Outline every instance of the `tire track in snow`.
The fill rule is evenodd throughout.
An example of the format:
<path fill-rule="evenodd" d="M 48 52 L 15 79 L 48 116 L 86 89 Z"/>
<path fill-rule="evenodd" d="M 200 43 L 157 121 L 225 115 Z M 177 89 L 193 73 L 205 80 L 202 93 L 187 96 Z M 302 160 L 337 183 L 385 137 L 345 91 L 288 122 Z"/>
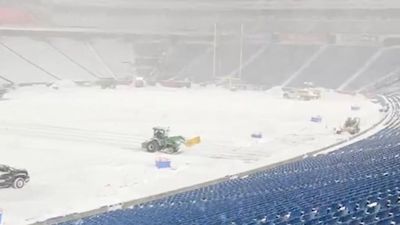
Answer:
<path fill-rule="evenodd" d="M 137 151 L 143 151 L 141 148 L 141 143 L 150 138 L 139 134 L 133 134 L 117 132 L 92 130 L 77 128 L 65 127 L 49 125 L 0 122 L 0 133 L 5 134 L 9 134 L 32 137 L 51 139 L 64 141 L 68 141 L 88 143 L 99 144 L 117 147 Z M 199 151 L 196 152 L 195 156 L 219 159 L 234 159 L 248 161 L 256 161 L 260 159 L 260 157 L 268 157 L 270 153 L 257 151 L 258 152 L 252 151 L 248 148 L 244 149 L 221 141 L 219 142 L 213 142 L 209 147 L 203 148 Z"/>
<path fill-rule="evenodd" d="M 3 123 L 0 123 L 0 133 L 7 134 L 11 134 L 24 136 L 44 138 L 61 140 L 66 141 L 75 141 L 80 142 L 102 144 L 116 146 L 120 147 L 139 148 L 142 141 L 146 139 L 145 137 L 139 135 L 123 133 L 105 131 L 89 130 L 76 128 L 72 128 L 53 126 L 34 124 Z"/>

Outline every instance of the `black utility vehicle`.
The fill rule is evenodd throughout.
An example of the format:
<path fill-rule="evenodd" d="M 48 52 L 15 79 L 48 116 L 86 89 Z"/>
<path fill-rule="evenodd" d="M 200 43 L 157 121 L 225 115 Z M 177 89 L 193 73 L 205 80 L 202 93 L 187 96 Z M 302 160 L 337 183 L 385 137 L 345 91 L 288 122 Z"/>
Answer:
<path fill-rule="evenodd" d="M 26 183 L 28 183 L 30 178 L 28 173 L 26 170 L 22 169 L 17 169 L 4 165 L 0 165 L 0 188 L 8 188 L 13 187 L 11 188 L 19 189 L 24 187 Z"/>

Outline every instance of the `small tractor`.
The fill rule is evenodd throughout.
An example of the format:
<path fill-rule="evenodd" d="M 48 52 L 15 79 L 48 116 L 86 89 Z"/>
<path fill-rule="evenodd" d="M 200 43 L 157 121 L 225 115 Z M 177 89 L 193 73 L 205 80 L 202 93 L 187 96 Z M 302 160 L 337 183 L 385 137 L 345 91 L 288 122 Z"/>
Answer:
<path fill-rule="evenodd" d="M 168 137 L 169 129 L 170 128 L 154 127 L 153 130 L 153 137 L 149 140 L 143 143 L 142 144 L 142 148 L 148 151 L 148 152 L 152 152 L 163 151 L 169 153 L 175 153 L 179 151 L 181 144 L 185 144 L 188 148 L 196 144 L 200 144 L 200 137 L 195 137 L 187 140 L 182 136 L 174 136 Z"/>
<path fill-rule="evenodd" d="M 360 132 L 360 118 L 356 117 L 353 118 L 349 117 L 345 122 L 343 127 L 337 130 L 336 133 L 339 134 L 344 133 L 342 132 L 347 132 L 353 135 Z"/>

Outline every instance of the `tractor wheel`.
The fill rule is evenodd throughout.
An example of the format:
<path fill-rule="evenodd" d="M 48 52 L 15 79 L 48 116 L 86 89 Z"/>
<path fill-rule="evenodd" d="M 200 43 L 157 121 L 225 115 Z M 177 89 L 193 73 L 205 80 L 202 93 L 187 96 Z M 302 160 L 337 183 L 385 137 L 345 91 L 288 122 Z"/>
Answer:
<path fill-rule="evenodd" d="M 174 147 L 173 149 L 172 147 L 172 152 L 175 153 L 177 153 L 179 151 L 179 147 Z"/>
<path fill-rule="evenodd" d="M 152 141 L 149 143 L 148 144 L 146 148 L 148 152 L 155 152 L 160 150 L 160 147 L 157 141 Z"/>
<path fill-rule="evenodd" d="M 179 147 L 173 145 L 169 145 L 165 148 L 168 150 L 168 153 L 173 154 L 178 152 L 179 151 Z"/>

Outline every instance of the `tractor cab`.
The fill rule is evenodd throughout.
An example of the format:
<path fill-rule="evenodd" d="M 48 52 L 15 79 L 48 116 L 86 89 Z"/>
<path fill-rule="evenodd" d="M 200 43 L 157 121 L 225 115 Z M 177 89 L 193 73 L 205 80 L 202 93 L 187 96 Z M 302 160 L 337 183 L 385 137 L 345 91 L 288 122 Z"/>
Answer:
<path fill-rule="evenodd" d="M 153 137 L 158 139 L 162 139 L 168 137 L 169 132 L 169 128 L 155 127 L 153 129 Z"/>

